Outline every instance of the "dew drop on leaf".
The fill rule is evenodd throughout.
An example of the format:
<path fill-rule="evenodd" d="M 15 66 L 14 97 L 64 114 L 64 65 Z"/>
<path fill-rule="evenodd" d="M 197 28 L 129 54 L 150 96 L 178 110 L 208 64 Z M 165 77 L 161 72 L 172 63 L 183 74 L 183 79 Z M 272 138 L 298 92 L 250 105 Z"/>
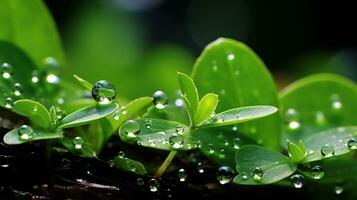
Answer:
<path fill-rule="evenodd" d="M 233 53 L 229 53 L 227 56 L 227 58 L 230 62 L 231 61 L 235 59 L 235 55 Z"/>
<path fill-rule="evenodd" d="M 291 108 L 287 110 L 285 114 L 285 121 L 287 125 L 288 129 L 293 130 L 295 130 L 299 128 L 300 127 L 299 116 L 298 112 L 294 109 Z"/>
<path fill-rule="evenodd" d="M 150 191 L 153 192 L 157 192 L 160 186 L 160 184 L 158 180 L 152 178 L 152 180 L 151 178 L 148 182 Z"/>
<path fill-rule="evenodd" d="M 112 102 L 116 95 L 116 91 L 113 85 L 109 82 L 104 80 L 100 80 L 93 85 L 92 92 L 92 96 L 98 103 L 103 104 L 107 104 Z"/>
<path fill-rule="evenodd" d="M 304 184 L 304 177 L 300 174 L 296 174 L 290 177 L 291 184 L 294 186 L 292 187 L 298 188 L 302 188 Z"/>
<path fill-rule="evenodd" d="M 27 140 L 31 138 L 33 134 L 33 130 L 32 127 L 31 127 L 27 125 L 23 125 L 19 127 L 17 132 L 18 132 L 19 137 L 23 140 Z"/>
<path fill-rule="evenodd" d="M 237 126 L 233 126 L 232 129 L 232 131 L 236 132 L 238 129 L 238 127 Z"/>
<path fill-rule="evenodd" d="M 146 183 L 144 182 L 143 178 L 137 178 L 136 182 L 137 180 L 137 185 L 142 186 Z"/>
<path fill-rule="evenodd" d="M 33 84 L 37 84 L 39 81 L 39 74 L 37 70 L 33 70 L 35 71 L 32 71 L 31 77 L 31 81 Z"/>
<path fill-rule="evenodd" d="M 197 165 L 197 171 L 202 174 L 203 172 L 204 174 L 205 169 L 204 171 L 204 166 L 202 162 L 198 162 Z"/>
<path fill-rule="evenodd" d="M 184 142 L 184 138 L 183 137 L 176 134 L 174 134 L 169 138 L 169 142 L 172 147 L 176 149 L 183 147 Z"/>
<path fill-rule="evenodd" d="M 333 110 L 336 111 L 337 111 L 341 110 L 343 105 L 340 99 L 339 95 L 335 94 L 334 93 L 331 97 L 332 103 L 331 105 Z"/>
<path fill-rule="evenodd" d="M 254 168 L 252 173 L 253 175 L 253 179 L 256 181 L 262 180 L 261 179 L 264 173 L 263 169 L 259 168 L 261 167 L 256 167 L 257 168 Z"/>
<path fill-rule="evenodd" d="M 3 63 L 1 67 L 2 78 L 3 77 L 5 79 L 10 79 L 12 75 L 13 69 L 11 65 L 7 63 Z"/>
<path fill-rule="evenodd" d="M 310 170 L 312 178 L 317 180 L 322 179 L 324 175 L 324 171 L 321 167 L 317 165 L 317 166 L 312 167 Z"/>
<path fill-rule="evenodd" d="M 76 149 L 81 149 L 84 143 L 84 141 L 82 137 L 76 136 L 78 137 L 73 138 L 73 140 L 72 141 L 75 148 Z"/>
<path fill-rule="evenodd" d="M 152 122 L 148 122 L 145 124 L 145 128 L 150 129 L 151 129 L 152 124 L 150 123 Z"/>
<path fill-rule="evenodd" d="M 348 140 L 347 145 L 350 149 L 355 150 L 357 149 L 357 139 L 356 138 L 352 138 Z"/>
<path fill-rule="evenodd" d="M 239 149 L 242 143 L 241 139 L 237 137 L 238 138 L 234 138 L 232 142 L 234 150 L 235 149 Z"/>
<path fill-rule="evenodd" d="M 63 110 L 62 110 L 58 107 L 55 108 L 56 113 L 56 117 L 58 121 L 59 120 L 63 118 L 65 114 Z"/>
<path fill-rule="evenodd" d="M 163 109 L 167 107 L 168 102 L 168 98 L 166 94 L 162 91 L 156 91 L 153 95 L 153 103 L 157 109 Z"/>
<path fill-rule="evenodd" d="M 175 100 L 175 103 L 176 107 L 182 108 L 185 104 L 184 100 L 180 98 L 179 98 Z"/>
<path fill-rule="evenodd" d="M 15 83 L 14 86 L 14 95 L 18 97 L 21 96 L 22 92 L 23 92 L 23 88 L 21 84 L 19 83 Z"/>
<path fill-rule="evenodd" d="M 4 106 L 9 109 L 12 108 L 12 107 L 14 103 L 14 101 L 11 97 L 7 97 L 5 100 L 5 102 Z"/>
<path fill-rule="evenodd" d="M 339 186 L 335 186 L 334 190 L 335 194 L 339 195 L 343 193 L 344 190 L 343 187 Z"/>
<path fill-rule="evenodd" d="M 119 112 L 115 112 L 113 116 L 114 120 L 118 121 L 120 119 L 120 115 Z"/>
<path fill-rule="evenodd" d="M 210 143 L 210 144 L 207 145 L 207 149 L 210 154 L 213 154 L 215 152 L 214 147 L 214 145 Z"/>
<path fill-rule="evenodd" d="M 123 128 L 122 126 L 124 132 L 128 137 L 132 138 L 136 138 L 140 132 L 140 127 L 139 123 L 133 120 L 128 120 L 123 126 Z"/>
<path fill-rule="evenodd" d="M 329 144 L 325 144 L 321 149 L 321 155 L 325 157 L 331 157 L 335 154 L 335 150 L 333 146 Z"/>
<path fill-rule="evenodd" d="M 231 182 L 235 174 L 234 170 L 231 167 L 227 166 L 220 166 L 217 170 L 217 180 L 218 180 L 220 184 L 225 185 L 223 184 L 227 184 Z"/>
<path fill-rule="evenodd" d="M 185 169 L 181 168 L 180 170 L 179 168 L 177 175 L 180 182 L 185 182 L 187 178 L 187 174 Z"/>
<path fill-rule="evenodd" d="M 125 157 L 125 153 L 123 151 L 119 151 L 117 156 L 121 158 L 124 158 Z"/>
<path fill-rule="evenodd" d="M 184 132 L 184 127 L 181 125 L 177 125 L 175 129 L 175 130 L 177 134 L 182 135 Z"/>

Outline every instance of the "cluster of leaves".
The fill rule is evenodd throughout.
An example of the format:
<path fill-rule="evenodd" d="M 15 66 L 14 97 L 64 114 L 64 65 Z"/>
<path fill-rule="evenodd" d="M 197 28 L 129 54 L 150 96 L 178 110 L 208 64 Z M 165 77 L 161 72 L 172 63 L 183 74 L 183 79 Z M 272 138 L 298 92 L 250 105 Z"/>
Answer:
<path fill-rule="evenodd" d="M 232 181 L 237 184 L 256 185 L 276 183 L 298 172 L 310 177 L 304 166 L 319 164 L 325 169 L 326 173 L 322 183 L 337 184 L 347 181 L 355 181 L 356 177 L 349 175 L 355 171 L 356 161 L 352 159 L 356 148 L 346 144 L 357 137 L 356 111 L 357 89 L 355 83 L 337 75 L 319 74 L 304 78 L 290 85 L 279 94 L 272 78 L 264 64 L 250 48 L 239 42 L 229 39 L 221 38 L 208 45 L 195 63 L 192 78 L 182 73 L 178 73 L 178 79 L 187 114 L 182 118 L 180 114 L 182 109 L 169 107 L 162 110 L 156 109 L 152 97 L 143 97 L 132 101 L 121 107 L 118 100 L 102 106 L 89 97 L 88 92 L 61 80 L 55 83 L 47 82 L 46 77 L 52 73 L 53 67 L 58 68 L 56 64 L 42 64 L 42 58 L 50 55 L 57 59 L 59 64 L 63 64 L 63 55 L 58 41 L 58 37 L 51 19 L 43 5 L 37 1 L 26 2 L 31 6 L 13 3 L 18 0 L 8 0 L 1 3 L 4 7 L 21 6 L 30 9 L 34 14 L 37 9 L 42 16 L 37 19 L 41 27 L 30 27 L 30 30 L 44 28 L 36 32 L 36 40 L 23 42 L 19 27 L 11 23 L 9 28 L 16 37 L 11 37 L 6 33 L 0 32 L 0 63 L 7 63 L 13 66 L 10 78 L 1 78 L 0 84 L 1 88 L 0 100 L 1 106 L 29 119 L 33 129 L 33 136 L 26 140 L 19 138 L 18 128 L 13 129 L 4 136 L 4 142 L 8 144 L 18 144 L 46 139 L 57 140 L 68 150 L 80 156 L 96 158 L 105 143 L 118 129 L 122 142 L 135 143 L 141 146 L 172 152 L 192 150 L 196 149 L 219 165 L 229 166 L 236 169 L 237 176 Z M 140 174 L 146 174 L 145 166 L 137 161 L 118 155 L 109 163 L 118 168 Z M 14 22 L 25 24 L 27 19 L 12 12 L 7 14 Z M 88 90 L 92 90 L 92 84 L 76 76 L 77 80 Z M 76 148 L 73 139 L 79 136 L 84 140 L 82 148 Z M 20 83 L 23 88 L 20 95 L 14 95 L 14 83 Z M 257 180 L 254 172 L 258 167 L 262 172 Z M 38 75 L 39 81 L 31 82 L 35 71 Z M 46 49 L 35 45 L 46 43 Z M 17 100 L 13 103 L 8 101 L 9 97 Z M 68 114 L 58 113 L 59 109 Z M 52 38 L 45 42 L 43 38 Z M 323 151 L 328 147 L 329 153 Z M 36 51 L 31 50 L 36 46 Z"/>

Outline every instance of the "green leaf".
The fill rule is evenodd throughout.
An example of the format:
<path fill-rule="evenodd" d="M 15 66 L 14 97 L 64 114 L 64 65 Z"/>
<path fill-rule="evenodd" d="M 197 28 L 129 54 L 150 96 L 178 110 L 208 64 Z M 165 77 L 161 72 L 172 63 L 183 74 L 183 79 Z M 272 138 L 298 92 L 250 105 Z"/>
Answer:
<path fill-rule="evenodd" d="M 303 138 L 303 140 L 306 146 L 307 156 L 303 162 L 310 162 L 319 160 L 330 157 L 328 156 L 322 156 L 322 148 L 324 145 L 328 145 L 332 146 L 334 152 L 334 156 L 345 154 L 354 150 L 347 146 L 347 142 L 352 138 L 357 138 L 357 126 L 350 126 L 348 127 L 343 127 L 335 128 L 324 131 L 317 133 L 312 134 Z"/>
<path fill-rule="evenodd" d="M 4 106 L 4 102 L 7 97 L 14 97 L 14 87 L 13 87 L 15 83 L 19 83 L 23 86 L 23 91 L 20 97 L 23 98 L 33 98 L 35 93 L 32 85 L 31 84 L 31 77 L 32 71 L 37 68 L 35 65 L 27 55 L 22 50 L 10 43 L 2 41 L 0 41 L 0 65 L 7 63 L 12 66 L 13 72 L 10 79 L 5 79 L 1 76 L 0 83 L 0 102 L 1 106 Z"/>
<path fill-rule="evenodd" d="M 174 150 L 188 150 L 196 148 L 196 145 L 192 142 L 189 131 L 189 128 L 185 125 L 177 122 L 159 119 L 141 118 L 143 119 L 131 120 L 128 121 L 120 127 L 119 132 L 122 141 L 127 142 L 131 142 L 136 141 L 139 145 L 152 148 L 171 151 Z M 129 130 L 129 123 L 131 124 Z"/>
<path fill-rule="evenodd" d="M 357 87 L 353 82 L 340 76 L 329 74 L 318 74 L 304 78 L 293 83 L 281 92 L 281 102 L 282 106 L 281 111 L 285 116 L 284 134 L 282 139 L 283 145 L 288 138 L 292 142 L 296 143 L 302 138 L 306 144 L 305 138 L 316 133 L 317 134 L 321 131 L 341 126 L 346 126 L 357 125 L 357 108 L 355 105 L 357 101 Z"/>
<path fill-rule="evenodd" d="M 255 185 L 268 184 L 276 182 L 285 178 L 289 176 L 295 172 L 297 168 L 296 164 L 295 164 L 287 157 L 278 152 L 260 146 L 254 145 L 246 145 L 239 149 L 236 153 L 236 162 L 237 164 L 236 169 L 239 174 L 234 178 L 233 182 L 238 184 L 247 185 Z M 253 171 L 258 167 L 263 170 L 263 174 L 259 180 L 254 178 Z"/>
<path fill-rule="evenodd" d="M 83 87 L 89 91 L 92 91 L 93 85 L 94 84 L 92 84 L 76 75 L 73 75 L 74 77 L 75 78 L 80 82 Z"/>
<path fill-rule="evenodd" d="M 186 107 L 187 107 L 189 111 L 190 118 L 192 121 L 196 113 L 199 103 L 199 98 L 197 89 L 191 77 L 183 73 L 178 72 L 177 75 L 179 84 L 181 89 L 182 95 L 184 99 L 186 102 Z"/>
<path fill-rule="evenodd" d="M 120 156 L 116 156 L 113 160 L 109 161 L 110 165 L 122 170 L 131 172 L 142 175 L 146 174 L 147 172 L 144 166 L 144 165 L 137 161 L 124 157 Z"/>
<path fill-rule="evenodd" d="M 195 81 L 196 85 L 201 96 L 207 93 L 211 92 L 219 95 L 220 103 L 218 104 L 216 113 L 231 109 L 245 106 L 262 105 L 271 105 L 279 108 L 279 104 L 276 87 L 271 75 L 264 64 L 254 52 L 248 47 L 242 43 L 231 39 L 220 38 L 207 46 L 195 63 L 192 77 Z M 261 142 L 262 145 L 276 149 L 278 149 L 280 143 L 279 139 L 281 134 L 281 123 L 279 114 L 275 114 L 266 118 L 257 120 L 253 122 L 249 122 L 239 125 L 238 128 L 244 135 L 257 142 Z"/>
<path fill-rule="evenodd" d="M 80 149 L 76 149 L 74 144 L 73 142 L 73 138 L 67 137 L 63 138 L 60 141 L 63 146 L 72 153 L 79 156 L 83 157 L 96 158 L 97 156 L 96 152 L 92 149 L 91 145 L 86 141 L 84 143 Z"/>
<path fill-rule="evenodd" d="M 299 146 L 295 144 L 288 140 L 287 142 L 288 144 L 288 152 L 290 157 L 292 161 L 297 163 L 298 162 L 304 159 L 305 157 L 305 150 L 303 149 Z"/>
<path fill-rule="evenodd" d="M 103 146 L 108 140 L 112 135 L 113 131 L 112 132 L 112 127 L 108 119 L 106 118 L 102 118 L 102 119 L 92 122 L 88 128 L 88 130 L 79 135 L 88 142 L 91 146 L 94 151 L 98 153 L 100 152 Z"/>
<path fill-rule="evenodd" d="M 39 67 L 43 66 L 44 57 L 45 58 L 49 56 L 56 58 L 60 64 L 63 64 L 64 56 L 58 34 L 53 20 L 49 12 L 41 0 L 33 0 L 29 1 L 17 0 L 2 0 L 0 3 L 0 22 L 1 26 L 0 35 L 0 39 L 14 44 L 24 50 Z"/>
<path fill-rule="evenodd" d="M 152 101 L 152 97 L 142 97 L 134 100 L 130 102 L 126 105 L 120 108 L 117 112 L 107 118 L 110 122 L 112 127 L 111 132 L 115 131 L 116 130 L 125 122 L 129 119 L 131 119 L 135 118 L 144 114 L 151 105 L 153 105 Z"/>
<path fill-rule="evenodd" d="M 57 128 L 61 129 L 74 127 L 90 123 L 92 121 L 94 121 L 108 116 L 116 111 L 119 107 L 116 103 L 111 103 L 109 104 L 103 105 L 97 104 L 90 106 L 84 108 L 71 113 L 65 117 L 61 119 L 58 123 Z"/>
<path fill-rule="evenodd" d="M 277 108 L 276 108 L 272 106 L 246 106 L 248 107 L 243 107 L 231 109 L 218 114 L 199 124 L 198 128 L 203 127 L 207 127 L 222 126 L 240 123 L 268 116 L 276 112 L 277 112 Z"/>
<path fill-rule="evenodd" d="M 214 113 L 215 110 L 218 102 L 218 95 L 212 93 L 208 93 L 203 97 L 199 103 L 198 107 L 197 112 L 194 119 L 195 124 L 199 124 L 203 121 L 211 117 L 212 113 Z"/>
<path fill-rule="evenodd" d="M 328 159 L 324 160 L 321 162 L 321 166 L 324 170 L 325 172 L 324 178 L 320 180 L 323 183 L 330 183 L 339 184 L 345 182 L 349 182 L 353 180 L 357 181 L 357 176 L 354 175 L 357 173 L 357 160 L 355 159 L 348 159 L 341 157 L 339 157 L 335 159 Z"/>
<path fill-rule="evenodd" d="M 27 99 L 23 99 L 15 102 L 12 108 L 13 111 L 18 114 L 24 116 L 28 118 L 35 124 L 45 129 L 46 129 L 50 126 L 51 120 L 50 114 L 46 108 L 40 103 L 32 100 Z"/>
<path fill-rule="evenodd" d="M 20 138 L 18 133 L 18 129 L 14 129 L 5 134 L 3 139 L 5 143 L 10 145 L 19 144 L 30 142 L 38 140 L 58 139 L 63 137 L 63 131 L 59 130 L 55 132 L 50 132 L 45 130 L 35 129 L 33 131 L 31 138 L 25 140 Z"/>
<path fill-rule="evenodd" d="M 240 148 L 243 145 L 249 142 L 246 138 L 241 137 L 236 131 L 230 130 L 223 130 L 218 127 L 209 128 L 197 129 L 191 134 L 195 144 L 201 144 L 197 146 L 201 152 L 206 156 L 214 161 L 220 165 L 227 165 L 235 169 L 235 158 L 236 150 Z"/>

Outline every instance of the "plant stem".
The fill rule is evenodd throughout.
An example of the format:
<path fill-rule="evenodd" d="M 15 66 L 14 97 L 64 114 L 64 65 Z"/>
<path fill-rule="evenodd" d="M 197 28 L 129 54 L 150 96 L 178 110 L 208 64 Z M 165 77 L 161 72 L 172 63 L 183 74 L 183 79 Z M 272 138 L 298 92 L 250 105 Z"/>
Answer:
<path fill-rule="evenodd" d="M 167 156 L 165 160 L 161 165 L 156 172 L 154 176 L 156 178 L 160 178 L 169 166 L 171 163 L 177 152 L 178 151 L 171 151 L 168 156 Z"/>

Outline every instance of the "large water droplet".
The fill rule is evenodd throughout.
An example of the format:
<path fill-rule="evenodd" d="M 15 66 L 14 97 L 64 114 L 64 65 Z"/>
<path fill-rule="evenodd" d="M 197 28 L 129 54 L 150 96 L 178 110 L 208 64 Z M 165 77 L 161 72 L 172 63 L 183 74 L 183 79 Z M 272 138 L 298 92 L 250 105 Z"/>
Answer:
<path fill-rule="evenodd" d="M 160 184 L 158 180 L 152 178 L 152 180 L 151 178 L 148 182 L 150 191 L 153 192 L 157 192 L 160 186 Z"/>
<path fill-rule="evenodd" d="M 222 185 L 227 184 L 231 182 L 235 174 L 233 169 L 231 167 L 227 166 L 222 166 L 217 169 L 217 179 Z"/>
<path fill-rule="evenodd" d="M 300 127 L 299 116 L 298 112 L 294 109 L 291 108 L 287 110 L 285 114 L 285 121 L 288 127 L 288 129 L 293 130 L 295 130 L 299 128 Z"/>
<path fill-rule="evenodd" d="M 13 69 L 11 65 L 7 63 L 3 63 L 1 67 L 2 78 L 3 77 L 5 79 L 10 79 L 13 71 Z"/>
<path fill-rule="evenodd" d="M 162 91 L 156 91 L 153 95 L 153 103 L 157 109 L 162 109 L 166 108 L 166 107 L 168 103 L 168 98 L 166 94 Z"/>
<path fill-rule="evenodd" d="M 14 104 L 14 100 L 10 97 L 8 97 L 5 99 L 4 106 L 9 109 L 12 108 L 13 104 Z"/>
<path fill-rule="evenodd" d="M 343 193 L 344 190 L 343 187 L 339 186 L 335 186 L 334 190 L 335 194 L 339 195 Z"/>
<path fill-rule="evenodd" d="M 257 167 L 253 170 L 252 175 L 253 173 L 253 179 L 256 181 L 262 180 L 261 179 L 264 173 L 263 169 L 259 168 L 261 167 Z"/>
<path fill-rule="evenodd" d="M 310 171 L 311 173 L 312 178 L 318 180 L 323 178 L 324 174 L 324 170 L 319 166 L 316 166 L 312 167 Z"/>
<path fill-rule="evenodd" d="M 77 150 L 81 149 L 84 144 L 84 141 L 82 137 L 76 136 L 78 137 L 73 138 L 73 141 L 72 141 L 75 148 L 75 149 L 79 149 Z"/>
<path fill-rule="evenodd" d="M 133 120 L 128 120 L 123 126 L 122 128 L 124 132 L 128 137 L 132 138 L 136 138 L 140 132 L 140 127 L 139 123 Z"/>
<path fill-rule="evenodd" d="M 116 91 L 114 86 L 109 82 L 104 80 L 102 80 L 97 82 L 93 85 L 92 92 L 92 96 L 98 103 L 102 104 L 106 104 L 110 103 L 114 99 L 116 95 Z"/>
<path fill-rule="evenodd" d="M 348 140 L 347 145 L 350 149 L 355 150 L 357 149 L 357 139 L 356 138 L 352 138 Z"/>
<path fill-rule="evenodd" d="M 183 146 L 184 142 L 184 138 L 182 136 L 175 134 L 174 134 L 169 138 L 169 142 L 172 147 L 176 149 L 184 147 Z"/>
<path fill-rule="evenodd" d="M 23 140 L 27 140 L 31 138 L 33 134 L 33 130 L 32 127 L 31 127 L 27 125 L 23 125 L 19 127 L 17 132 L 18 132 L 19 137 Z"/>
<path fill-rule="evenodd" d="M 178 170 L 178 175 L 177 173 L 180 182 L 182 182 L 186 181 L 187 177 L 187 174 L 185 169 L 182 168 Z"/>
<path fill-rule="evenodd" d="M 325 144 L 321 149 L 321 155 L 325 157 L 330 157 L 334 155 L 335 154 L 335 150 L 333 146 L 329 144 Z"/>
<path fill-rule="evenodd" d="M 304 183 L 304 178 L 303 176 L 299 174 L 296 174 L 292 176 L 291 175 L 290 180 L 292 184 L 295 188 L 302 188 Z"/>

